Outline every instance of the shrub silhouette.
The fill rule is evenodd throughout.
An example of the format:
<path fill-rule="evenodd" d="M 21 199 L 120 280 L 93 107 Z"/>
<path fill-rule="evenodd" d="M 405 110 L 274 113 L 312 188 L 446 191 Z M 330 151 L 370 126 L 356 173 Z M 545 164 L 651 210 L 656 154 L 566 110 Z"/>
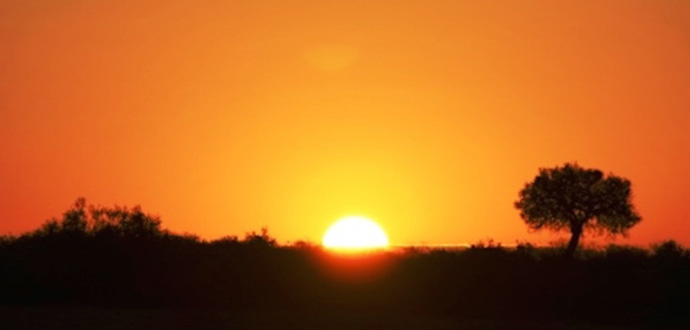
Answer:
<path fill-rule="evenodd" d="M 653 252 L 655 257 L 659 259 L 668 260 L 678 260 L 690 258 L 690 253 L 682 248 L 675 240 L 669 240 L 652 246 Z"/>
<path fill-rule="evenodd" d="M 575 164 L 566 163 L 563 167 L 557 167 L 549 169 L 540 169 L 539 173 L 532 182 L 526 184 L 519 194 L 519 200 L 515 202 L 515 206 L 520 212 L 520 216 L 532 230 L 546 228 L 558 231 L 566 229 L 571 232 L 571 237 L 566 249 L 566 256 L 572 256 L 578 246 L 579 241 L 585 229 L 592 229 L 611 234 L 626 234 L 627 230 L 638 223 L 641 219 L 634 209 L 631 200 L 631 183 L 626 179 L 612 175 L 605 176 L 600 170 L 583 168 Z"/>
<path fill-rule="evenodd" d="M 65 212 L 60 220 L 55 218 L 48 221 L 38 230 L 32 234 L 42 236 L 62 235 L 93 236 L 102 235 L 109 236 L 113 235 L 124 237 L 144 237 L 161 236 L 163 232 L 160 227 L 162 221 L 157 217 L 143 212 L 139 205 L 131 209 L 124 207 L 107 207 L 91 205 L 87 206 L 85 198 L 78 198 L 69 210 Z"/>
<path fill-rule="evenodd" d="M 271 247 L 275 247 L 277 244 L 276 240 L 269 235 L 267 227 L 262 227 L 260 233 L 253 231 L 245 234 L 245 238 L 243 243 L 255 247 L 264 247 L 266 248 Z"/>

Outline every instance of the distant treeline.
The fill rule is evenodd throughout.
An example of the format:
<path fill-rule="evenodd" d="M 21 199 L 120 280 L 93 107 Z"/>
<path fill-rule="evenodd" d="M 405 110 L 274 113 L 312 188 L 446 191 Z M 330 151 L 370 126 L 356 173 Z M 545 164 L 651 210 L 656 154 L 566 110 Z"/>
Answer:
<path fill-rule="evenodd" d="M 690 252 L 671 240 L 648 249 L 613 245 L 601 250 L 583 250 L 574 258 L 563 258 L 558 248 L 537 248 L 527 244 L 509 249 L 494 245 L 475 246 L 459 251 L 436 249 L 412 249 L 351 255 L 335 255 L 307 243 L 279 246 L 266 230 L 249 233 L 242 239 L 230 237 L 212 241 L 203 241 L 194 236 L 173 234 L 161 229 L 160 220 L 137 209 L 86 206 L 84 199 L 79 201 L 59 219 L 51 220 L 38 230 L 16 237 L 5 237 L 0 240 L 0 304 L 24 304 L 79 305 L 113 307 L 216 308 L 240 310 L 298 310 L 313 313 L 332 310 L 375 310 L 384 313 L 415 313 L 453 315 L 465 317 L 513 319 L 558 320 L 621 324 L 690 325 L 687 303 L 690 299 Z"/>

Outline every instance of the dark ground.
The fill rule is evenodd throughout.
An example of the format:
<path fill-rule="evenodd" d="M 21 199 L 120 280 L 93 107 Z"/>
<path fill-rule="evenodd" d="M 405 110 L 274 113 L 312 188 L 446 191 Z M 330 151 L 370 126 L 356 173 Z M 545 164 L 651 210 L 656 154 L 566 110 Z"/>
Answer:
<path fill-rule="evenodd" d="M 248 233 L 243 241 L 234 236 L 207 242 L 190 235 L 176 235 L 160 229 L 160 221 L 136 209 L 87 209 L 82 199 L 59 220 L 48 222 L 38 230 L 16 237 L 0 237 L 0 329 L 373 329 L 690 329 L 690 252 L 671 240 L 648 249 L 612 245 L 600 250 L 581 249 L 574 257 L 565 256 L 560 248 L 540 248 L 525 244 L 512 248 L 480 245 L 461 250 L 429 249 L 404 249 L 341 256 L 304 242 L 282 247 L 265 231 Z"/>
<path fill-rule="evenodd" d="M 344 330 L 367 329 L 377 330 L 394 329 L 436 329 L 441 330 L 452 329 L 587 329 L 608 330 L 639 329 L 651 329 L 656 327 L 614 326 L 606 326 L 572 322 L 542 321 L 503 321 L 472 319 L 463 319 L 447 316 L 437 316 L 406 314 L 379 314 L 374 311 L 362 313 L 332 311 L 315 315 L 283 311 L 263 312 L 239 312 L 181 309 L 111 309 L 75 307 L 36 306 L 32 307 L 0 307 L 0 317 L 4 320 L 2 328 L 21 330 L 28 329 L 55 330 L 69 329 L 78 330 L 106 330 L 197 329 L 201 330 L 212 329 L 324 329 Z"/>

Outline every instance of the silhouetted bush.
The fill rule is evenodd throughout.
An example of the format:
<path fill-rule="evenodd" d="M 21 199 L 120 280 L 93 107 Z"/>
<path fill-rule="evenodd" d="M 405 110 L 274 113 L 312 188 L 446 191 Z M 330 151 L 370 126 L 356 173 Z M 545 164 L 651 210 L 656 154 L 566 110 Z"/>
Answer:
<path fill-rule="evenodd" d="M 676 242 L 672 240 L 669 240 L 652 246 L 655 259 L 656 258 L 666 260 L 679 260 L 686 259 L 690 257 L 689 251 L 685 250 Z"/>

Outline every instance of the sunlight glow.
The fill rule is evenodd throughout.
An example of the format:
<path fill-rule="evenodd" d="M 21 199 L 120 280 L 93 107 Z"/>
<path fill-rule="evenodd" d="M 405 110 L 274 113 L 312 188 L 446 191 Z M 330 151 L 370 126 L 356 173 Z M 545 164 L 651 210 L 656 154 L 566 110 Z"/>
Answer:
<path fill-rule="evenodd" d="M 330 227 L 323 236 L 323 246 L 333 249 L 340 250 L 358 250 L 384 248 L 388 246 L 388 237 L 380 226 L 373 221 L 365 217 L 357 216 L 349 216 L 341 219 Z"/>

